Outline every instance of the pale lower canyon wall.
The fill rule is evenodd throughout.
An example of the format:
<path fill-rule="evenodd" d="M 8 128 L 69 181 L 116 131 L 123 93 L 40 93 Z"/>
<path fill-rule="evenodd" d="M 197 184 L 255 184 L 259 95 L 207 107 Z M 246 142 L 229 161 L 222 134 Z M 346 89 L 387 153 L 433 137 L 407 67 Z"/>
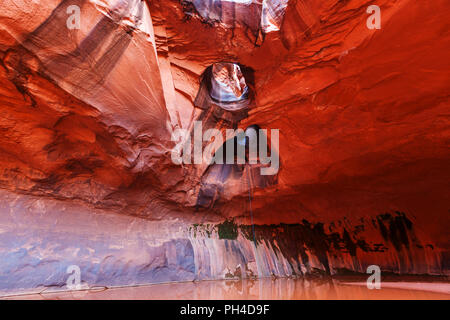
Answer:
<path fill-rule="evenodd" d="M 256 247 L 251 226 L 240 226 L 231 222 L 198 224 L 184 222 L 179 219 L 160 221 L 152 221 L 120 215 L 69 202 L 14 194 L 2 191 L 0 203 L 0 290 L 2 294 L 66 289 L 67 268 L 72 265 L 80 266 L 82 283 L 85 287 L 137 285 L 162 282 L 263 277 L 278 277 L 333 274 L 340 274 L 345 269 L 363 273 L 369 264 L 377 264 L 385 271 L 412 274 L 446 274 L 449 269 L 443 265 L 440 250 L 421 240 L 414 232 L 414 224 L 402 215 L 380 216 L 367 223 L 357 224 L 342 221 L 327 224 L 303 222 L 296 224 L 269 226 L 255 226 Z M 387 231 L 385 240 L 381 234 Z M 388 227 L 382 230 L 381 225 Z M 370 239 L 368 243 L 363 238 Z"/>

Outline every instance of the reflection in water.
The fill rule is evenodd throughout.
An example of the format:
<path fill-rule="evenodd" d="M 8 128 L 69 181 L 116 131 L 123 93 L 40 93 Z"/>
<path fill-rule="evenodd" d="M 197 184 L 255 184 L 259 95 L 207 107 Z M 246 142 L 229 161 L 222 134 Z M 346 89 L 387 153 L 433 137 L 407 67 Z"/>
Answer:
<path fill-rule="evenodd" d="M 364 285 L 355 285 L 345 284 L 335 280 L 274 279 L 248 280 L 210 281 L 158 284 L 138 287 L 115 288 L 107 289 L 94 289 L 90 291 L 47 293 L 14 297 L 20 299 L 141 299 L 150 300 L 154 299 L 187 300 L 203 300 L 207 299 L 220 300 L 227 300 L 232 299 L 245 300 L 249 299 L 256 300 L 260 299 L 267 300 L 319 300 L 376 299 L 441 299 L 446 300 L 450 299 L 449 283 L 407 283 L 403 282 L 391 283 L 401 287 L 409 288 L 416 287 L 431 288 L 435 287 L 442 292 L 430 292 L 418 290 L 391 288 L 383 288 L 379 290 L 370 290 Z"/>

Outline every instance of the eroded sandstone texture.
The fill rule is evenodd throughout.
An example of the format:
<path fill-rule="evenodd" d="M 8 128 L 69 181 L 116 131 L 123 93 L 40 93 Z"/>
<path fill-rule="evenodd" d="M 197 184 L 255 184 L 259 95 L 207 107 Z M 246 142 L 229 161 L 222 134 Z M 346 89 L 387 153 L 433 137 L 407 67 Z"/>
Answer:
<path fill-rule="evenodd" d="M 84 286 L 129 285 L 168 281 L 342 273 L 350 271 L 365 272 L 368 265 L 377 264 L 382 270 L 403 274 L 449 275 L 450 134 L 449 125 L 449 2 L 444 0 L 423 1 L 299 0 L 235 1 L 117 0 L 0 0 L 0 292 L 14 292 L 66 286 L 68 265 L 79 265 Z M 261 176 L 261 165 L 174 164 L 170 154 L 176 143 L 171 138 L 176 129 L 194 130 L 194 121 L 201 121 L 204 128 L 231 129 L 256 125 L 264 129 L 280 129 L 280 147 L 270 146 L 280 157 L 280 168 L 276 175 Z M 368 5 L 377 4 L 383 13 L 381 29 L 369 30 L 366 25 Z M 80 29 L 67 28 L 68 6 L 80 7 Z M 211 76 L 232 87 L 210 96 Z"/>

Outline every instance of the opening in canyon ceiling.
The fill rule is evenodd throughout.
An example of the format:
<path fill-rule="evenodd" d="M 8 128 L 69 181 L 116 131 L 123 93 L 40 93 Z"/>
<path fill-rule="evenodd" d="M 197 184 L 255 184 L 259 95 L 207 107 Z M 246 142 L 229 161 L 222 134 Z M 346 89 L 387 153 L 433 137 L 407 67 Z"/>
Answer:
<path fill-rule="evenodd" d="M 254 298 L 266 297 L 261 291 L 254 297 L 252 289 L 265 287 L 263 278 L 283 279 L 290 283 L 320 279 L 333 284 L 350 275 L 366 281 L 368 268 L 381 271 L 383 283 L 387 278 L 419 277 L 436 282 L 441 294 L 450 294 L 448 283 L 450 265 L 449 208 L 450 198 L 449 63 L 448 1 L 379 0 L 375 2 L 324 0 L 58 0 L 36 1 L 0 0 L 0 295 L 121 286 L 200 280 L 250 280 L 247 294 Z M 70 275 L 79 273 L 79 282 L 67 287 Z M 295 289 L 284 297 L 299 297 Z M 218 292 L 223 285 L 208 284 Z"/>

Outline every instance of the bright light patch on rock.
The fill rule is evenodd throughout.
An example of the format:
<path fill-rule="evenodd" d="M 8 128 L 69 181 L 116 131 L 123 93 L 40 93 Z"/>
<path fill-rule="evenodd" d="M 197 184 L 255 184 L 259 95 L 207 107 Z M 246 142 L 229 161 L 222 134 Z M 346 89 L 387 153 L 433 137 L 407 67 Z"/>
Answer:
<path fill-rule="evenodd" d="M 260 1 L 254 0 L 187 0 L 193 3 L 196 9 L 201 16 L 206 19 L 219 21 L 228 27 L 233 26 L 235 22 L 242 23 L 249 26 L 253 29 L 260 29 L 266 33 L 280 30 L 281 25 L 287 5 L 290 0 L 264 0 Z"/>
<path fill-rule="evenodd" d="M 90 2 L 94 4 L 99 11 L 113 20 L 136 29 L 144 33 L 148 36 L 149 40 L 154 39 L 152 21 L 148 7 L 145 1 L 137 0 L 124 1 L 122 0 L 90 0 Z"/>
<path fill-rule="evenodd" d="M 220 102 L 233 102 L 245 99 L 248 89 L 245 79 L 242 73 L 240 68 L 237 64 L 229 63 L 218 63 L 213 66 L 212 71 L 213 75 L 211 79 L 211 91 L 210 93 L 211 97 Z"/>
<path fill-rule="evenodd" d="M 274 1 L 268 0 L 263 0 L 262 4 L 261 25 L 262 30 L 267 33 L 280 30 L 281 25 L 283 16 L 284 16 L 285 10 L 289 1 L 290 0 L 278 0 Z"/>

